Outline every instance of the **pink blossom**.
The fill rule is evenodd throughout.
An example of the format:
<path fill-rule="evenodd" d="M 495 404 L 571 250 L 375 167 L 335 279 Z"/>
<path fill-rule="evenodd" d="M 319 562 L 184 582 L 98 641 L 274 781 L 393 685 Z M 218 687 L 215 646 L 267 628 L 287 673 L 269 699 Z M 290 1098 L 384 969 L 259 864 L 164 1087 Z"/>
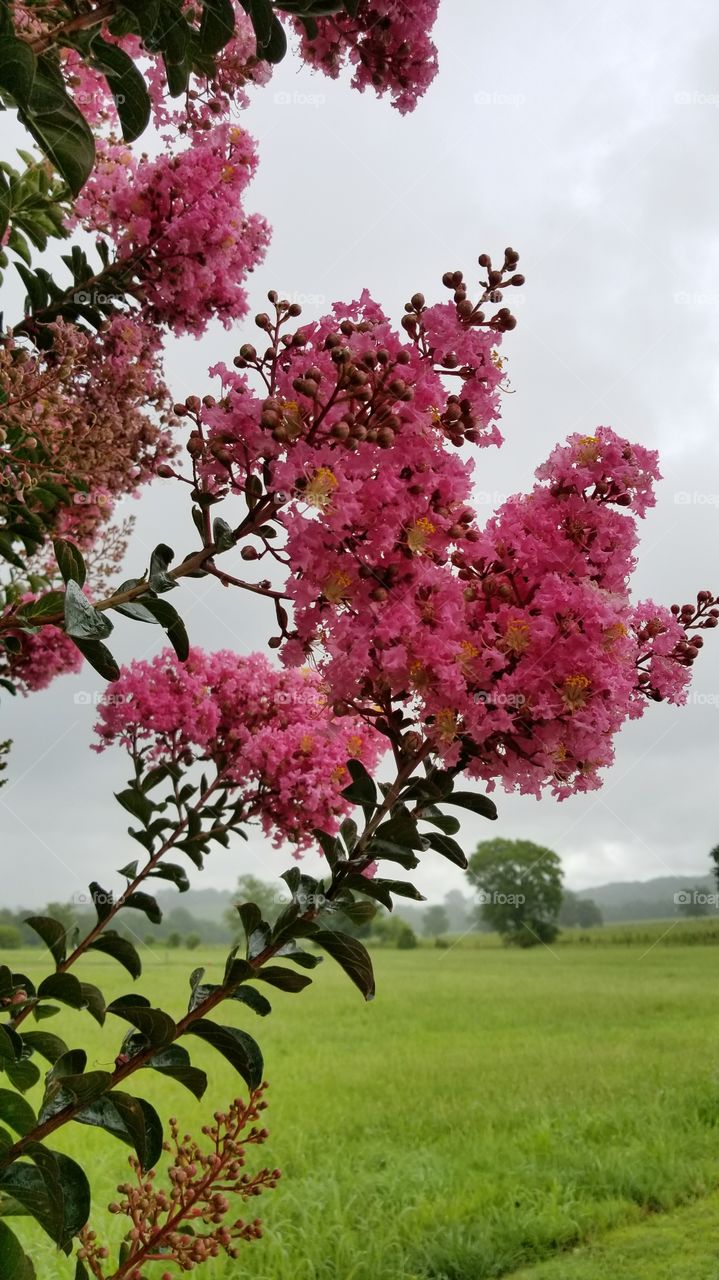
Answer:
<path fill-rule="evenodd" d="M 288 839 L 301 849 L 312 843 L 312 828 L 334 831 L 350 806 L 339 793 L 350 781 L 345 762 L 352 756 L 373 769 L 381 751 L 381 738 L 357 718 L 332 716 L 319 677 L 309 671 L 274 670 L 264 656 L 256 654 L 246 658 L 225 650 L 210 654 L 193 648 L 186 663 L 179 663 L 168 650 L 150 662 L 132 662 L 113 686 L 113 699 L 102 705 L 97 730 L 101 750 L 115 741 L 153 761 L 194 759 L 213 763 L 238 802 L 242 800 L 246 818 L 255 818 L 277 846 Z"/>

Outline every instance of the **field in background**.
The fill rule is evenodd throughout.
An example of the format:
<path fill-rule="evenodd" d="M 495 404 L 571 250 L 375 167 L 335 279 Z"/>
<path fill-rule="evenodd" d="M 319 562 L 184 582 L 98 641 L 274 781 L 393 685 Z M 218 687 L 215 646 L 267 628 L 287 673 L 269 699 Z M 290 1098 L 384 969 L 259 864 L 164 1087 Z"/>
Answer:
<path fill-rule="evenodd" d="M 648 947 L 656 945 L 684 946 L 699 945 L 706 946 L 719 945 L 719 919 L 715 916 L 703 918 L 684 918 L 649 920 L 608 924 L 587 929 L 575 928 L 564 928 L 552 945 L 553 950 L 561 946 L 605 946 L 624 945 L 636 947 Z M 504 946 L 500 936 L 494 933 L 469 932 L 462 935 L 449 935 L 437 944 L 433 940 L 421 939 L 423 945 L 446 945 L 468 949 L 480 949 Z"/>
<path fill-rule="evenodd" d="M 262 1040 L 270 1084 L 267 1161 L 284 1170 L 281 1186 L 252 1205 L 265 1220 L 267 1235 L 235 1264 L 210 1264 L 202 1271 L 207 1280 L 226 1280 L 239 1273 L 251 1280 L 485 1280 L 530 1267 L 525 1276 L 558 1280 L 646 1273 L 613 1261 L 612 1229 L 639 1232 L 665 1220 L 654 1216 L 710 1194 L 716 1186 L 719 1125 L 719 957 L 710 946 L 559 946 L 527 953 L 490 946 L 482 935 L 479 948 L 375 950 L 379 996 L 367 1006 L 329 958 L 316 972 L 315 986 L 298 996 L 272 992 L 274 1013 L 250 1025 L 239 1005 L 220 1012 L 220 1020 L 246 1026 Z M 127 1082 L 197 1132 L 209 1113 L 242 1090 L 228 1066 L 198 1041 L 188 1042 L 194 1061 L 209 1068 L 212 1088 L 201 1105 L 175 1084 L 147 1071 Z M 200 948 L 195 953 L 155 951 L 137 988 L 178 1016 L 185 1006 L 187 971 L 199 963 L 218 974 L 222 952 Z M 95 1130 L 73 1125 L 62 1137 L 66 1149 L 90 1165 L 100 1181 L 100 1200 L 109 1200 L 123 1167 L 125 1148 Z M 90 1019 L 90 1069 L 110 1066 L 123 1032 L 119 1022 L 100 1030 Z M 84 965 L 82 976 L 101 985 L 109 999 L 132 987 L 114 963 L 102 957 Z M 36 1234 L 32 1248 L 39 1277 L 66 1280 L 73 1268 Z M 607 1269 L 582 1269 L 584 1254 L 572 1251 L 585 1240 L 610 1249 Z M 645 1272 L 697 1280 L 705 1273 L 694 1269 Z M 39 953 L 13 953 L 19 967 L 35 968 Z"/>

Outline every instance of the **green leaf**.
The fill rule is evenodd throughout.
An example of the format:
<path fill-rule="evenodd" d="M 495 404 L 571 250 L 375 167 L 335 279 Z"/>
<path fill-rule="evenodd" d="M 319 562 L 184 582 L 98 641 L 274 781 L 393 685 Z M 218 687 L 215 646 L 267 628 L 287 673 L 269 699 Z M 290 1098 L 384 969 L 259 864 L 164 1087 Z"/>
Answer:
<path fill-rule="evenodd" d="M 36 68 L 36 58 L 29 44 L 10 35 L 3 35 L 0 39 L 0 88 L 8 93 L 20 107 L 26 106 L 32 92 Z"/>
<path fill-rule="evenodd" d="M 156 1111 L 144 1100 L 119 1091 L 113 1090 L 77 1114 L 75 1118 L 80 1123 L 99 1127 L 134 1148 L 143 1170 L 148 1170 L 156 1164 L 162 1153 L 162 1126 Z"/>
<path fill-rule="evenodd" d="M 53 545 L 56 559 L 62 576 L 65 583 L 72 581 L 83 587 L 86 577 L 86 568 L 83 557 L 77 547 L 72 543 L 63 539 L 55 539 Z"/>
<path fill-rule="evenodd" d="M 18 112 L 18 117 L 67 183 L 73 195 L 77 195 L 92 171 L 95 159 L 95 148 L 93 135 L 84 117 L 67 94 L 62 77 L 51 60 L 43 56 L 37 60 L 35 75 L 30 96 Z"/>
<path fill-rule="evenodd" d="M 114 99 L 122 127 L 123 137 L 126 142 L 132 142 L 143 133 L 149 122 L 151 111 L 151 104 L 144 78 L 137 69 L 131 57 L 116 45 L 110 44 L 96 34 L 90 44 L 94 60 L 101 66 Z"/>
<path fill-rule="evenodd" d="M 17 1238 L 5 1223 L 0 1220 L 0 1274 L 4 1280 L 36 1280 L 36 1274 L 31 1260 L 24 1252 Z"/>
<path fill-rule="evenodd" d="M 449 836 L 439 833 L 431 833 L 426 837 L 430 846 L 455 865 L 463 869 L 467 868 L 468 864 L 466 856 L 460 845 Z"/>
<path fill-rule="evenodd" d="M 277 64 L 285 57 L 287 50 L 287 40 L 284 29 L 277 16 L 273 14 L 269 39 L 261 48 L 261 56 L 271 64 Z"/>
<path fill-rule="evenodd" d="M 199 35 L 200 47 L 203 53 L 214 54 L 220 51 L 232 37 L 235 27 L 235 15 L 231 0 L 203 0 L 203 11 Z"/>
<path fill-rule="evenodd" d="M 255 975 L 255 979 L 264 981 L 277 988 L 287 992 L 296 993 L 301 991 L 311 984 L 311 978 L 281 966 L 270 965 L 259 970 Z"/>
<path fill-rule="evenodd" d="M 22 1032 L 22 1040 L 34 1050 L 40 1054 L 51 1064 L 68 1051 L 67 1045 L 60 1037 L 48 1032 L 30 1030 Z"/>
<path fill-rule="evenodd" d="M 18 610 L 18 616 L 28 623 L 42 623 L 48 618 L 64 614 L 64 592 L 58 591 L 51 591 L 33 601 L 29 601 Z"/>
<path fill-rule="evenodd" d="M 242 985 L 233 992 L 230 998 L 245 1004 L 259 1016 L 263 1017 L 268 1015 L 271 1011 L 271 1005 L 268 999 L 254 988 L 246 985 Z"/>
<path fill-rule="evenodd" d="M 101 1027 L 104 1023 L 105 1017 L 105 1003 L 103 995 L 99 988 L 93 984 L 82 982 L 80 983 L 83 1000 L 87 1009 L 90 1014 Z"/>
<path fill-rule="evenodd" d="M 167 880 L 175 884 L 180 893 L 187 892 L 190 888 L 190 881 L 184 868 L 176 864 L 160 862 L 148 875 Z"/>
<path fill-rule="evenodd" d="M 88 949 L 95 949 L 114 958 L 136 979 L 141 975 L 142 967 L 139 955 L 135 947 L 126 939 L 115 932 L 110 930 L 100 935 L 89 945 Z"/>
<path fill-rule="evenodd" d="M 490 820 L 496 820 L 498 816 L 497 808 L 493 801 L 487 796 L 472 792 L 460 791 L 445 797 L 444 802 L 461 806 Z"/>
<path fill-rule="evenodd" d="M 34 1111 L 28 1102 L 14 1091 L 4 1089 L 0 1089 L 0 1119 L 16 1133 L 22 1136 L 31 1131 L 37 1123 Z"/>
<path fill-rule="evenodd" d="M 42 1124 L 52 1119 L 69 1107 L 80 1105 L 88 1105 L 106 1093 L 111 1083 L 112 1077 L 110 1072 L 101 1070 L 84 1073 L 81 1068 L 77 1074 L 60 1072 L 57 1076 L 48 1075 L 48 1080 L 38 1121 Z M 68 1068 L 82 1063 L 81 1051 L 71 1051 L 66 1057 L 66 1064 Z"/>
<path fill-rule="evenodd" d="M 263 1059 L 259 1047 L 252 1037 L 237 1028 L 219 1025 L 207 1019 L 200 1019 L 190 1025 L 186 1034 L 196 1035 L 211 1045 L 226 1058 L 238 1072 L 250 1089 L 257 1089 L 262 1082 L 263 1072 Z"/>
<path fill-rule="evenodd" d="M 37 994 L 40 999 L 47 998 L 53 999 L 76 1009 L 86 1008 L 86 1002 L 83 996 L 81 984 L 73 974 L 67 973 L 55 973 L 47 976 L 38 987 Z"/>
<path fill-rule="evenodd" d="M 159 544 L 152 552 L 148 577 L 149 585 L 152 590 L 158 593 L 163 593 L 177 586 L 176 581 L 169 576 L 167 571 L 174 557 L 174 550 L 165 544 Z"/>
<path fill-rule="evenodd" d="M 120 670 L 112 654 L 100 640 L 80 639 L 73 637 L 73 642 L 93 668 L 105 679 L 111 682 L 119 679 Z"/>
<path fill-rule="evenodd" d="M 106 638 L 114 628 L 110 619 L 103 613 L 93 607 L 79 585 L 71 578 L 66 586 L 64 612 L 66 633 L 73 639 L 89 640 Z"/>
<path fill-rule="evenodd" d="M 156 901 L 151 895 L 141 892 L 133 892 L 125 901 L 124 908 L 129 908 L 142 910 L 152 924 L 160 924 L 162 920 L 162 912 Z"/>
<path fill-rule="evenodd" d="M 192 1065 L 187 1050 L 179 1045 L 172 1045 L 156 1054 L 145 1066 L 153 1069 L 185 1086 L 198 1100 L 204 1095 L 208 1081 L 206 1073 L 202 1070 Z"/>
<path fill-rule="evenodd" d="M 373 1000 L 375 993 L 375 984 L 371 960 L 366 948 L 355 938 L 335 931 L 321 929 L 314 934 L 313 941 L 327 951 L 345 971 L 363 995 L 366 1000 Z"/>
<path fill-rule="evenodd" d="M 25 919 L 24 923 L 30 927 L 44 941 L 58 966 L 66 959 L 66 929 L 62 923 L 50 917 L 34 916 Z"/>
<path fill-rule="evenodd" d="M 155 811 L 155 804 L 141 791 L 132 787 L 114 795 L 116 799 L 128 812 L 141 821 L 144 826 L 148 826 Z"/>
<path fill-rule="evenodd" d="M 352 779 L 352 783 L 340 793 L 352 803 L 364 806 L 376 807 L 377 801 L 377 793 L 375 783 L 360 760 L 350 759 L 347 763 L 347 767 Z"/>
<path fill-rule="evenodd" d="M 150 1045 L 162 1047 L 171 1043 L 177 1030 L 173 1019 L 162 1010 L 134 1003 L 136 997 L 126 996 L 118 999 L 108 1005 L 106 1011 L 132 1024 L 146 1037 Z"/>
<path fill-rule="evenodd" d="M 24 1093 L 38 1083 L 41 1074 L 39 1068 L 29 1060 L 22 1060 L 17 1062 L 5 1064 L 5 1072 L 12 1085 L 22 1093 Z"/>
<path fill-rule="evenodd" d="M 23 1042 L 21 1038 L 12 1027 L 0 1024 L 0 1067 L 2 1067 L 7 1063 L 13 1063 L 21 1057 L 23 1050 Z"/>
<path fill-rule="evenodd" d="M 185 626 L 178 612 L 169 602 L 149 596 L 145 596 L 142 601 L 145 608 L 167 632 L 168 637 L 180 661 L 186 661 L 189 654 L 189 640 Z M 176 585 L 173 579 L 168 578 L 168 582 Z M 165 586 L 164 590 L 170 589 Z"/>

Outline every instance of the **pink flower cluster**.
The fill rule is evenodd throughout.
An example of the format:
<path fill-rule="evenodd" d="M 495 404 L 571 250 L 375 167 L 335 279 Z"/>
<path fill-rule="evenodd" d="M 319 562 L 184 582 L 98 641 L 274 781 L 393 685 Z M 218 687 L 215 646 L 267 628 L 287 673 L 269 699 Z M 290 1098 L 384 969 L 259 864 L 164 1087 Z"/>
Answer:
<path fill-rule="evenodd" d="M 241 199 L 257 165 L 254 143 L 243 129 L 223 123 L 195 139 L 192 146 L 183 152 L 136 159 L 129 150 L 116 144 L 101 144 L 99 164 L 74 205 L 78 217 L 86 228 L 112 241 L 119 275 L 124 267 L 128 281 L 139 280 L 139 286 L 127 285 L 141 297 L 146 322 L 199 336 L 214 317 L 227 327 L 248 310 L 243 280 L 263 257 L 269 238 L 269 228 L 263 217 L 244 213 Z"/>
<path fill-rule="evenodd" d="M 381 749 L 381 738 L 359 720 L 333 717 L 327 706 L 321 681 L 314 672 L 275 670 L 262 654 L 243 658 L 227 650 L 209 654 L 194 648 L 185 664 L 166 651 L 150 662 L 132 662 L 113 686 L 113 700 L 101 706 L 97 731 L 101 750 L 114 742 L 145 754 L 148 760 L 211 761 L 243 802 L 246 817 L 258 819 L 264 831 L 277 846 L 287 839 L 302 848 L 310 844 L 313 827 L 333 831 L 350 807 L 340 794 L 349 781 L 345 762 L 352 756 L 373 769 Z"/>
<path fill-rule="evenodd" d="M 17 653 L 3 647 L 0 651 L 0 677 L 8 681 L 19 691 L 25 695 L 46 688 L 56 676 L 78 672 L 83 664 L 83 656 L 70 638 L 56 626 L 48 625 L 31 634 L 17 630 L 12 633 L 22 646 Z M 25 600 L 33 598 L 26 594 Z"/>
<path fill-rule="evenodd" d="M 362 91 L 369 86 L 379 94 L 390 93 L 393 104 L 403 114 L 412 111 L 437 73 L 437 51 L 430 35 L 437 17 L 438 0 L 415 0 L 411 4 L 401 0 L 358 0 L 355 17 L 342 12 L 317 20 L 317 33 L 312 39 L 298 20 L 296 26 L 301 38 L 300 55 L 312 65 L 335 79 L 348 61 L 353 67 L 352 86 Z"/>

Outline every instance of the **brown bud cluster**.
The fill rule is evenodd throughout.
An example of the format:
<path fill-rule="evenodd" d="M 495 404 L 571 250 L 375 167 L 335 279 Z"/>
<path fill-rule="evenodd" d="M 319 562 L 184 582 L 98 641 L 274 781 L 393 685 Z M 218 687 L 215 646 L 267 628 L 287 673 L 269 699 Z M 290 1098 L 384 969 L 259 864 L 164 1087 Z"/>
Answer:
<path fill-rule="evenodd" d="M 264 1168 L 256 1173 L 247 1172 L 247 1147 L 263 1145 L 269 1134 L 259 1123 L 261 1112 L 266 1108 L 264 1084 L 252 1092 L 247 1102 L 237 1097 L 226 1111 L 215 1111 L 212 1124 L 204 1126 L 201 1132 L 207 1141 L 202 1148 L 188 1133 L 181 1136 L 176 1118 L 169 1119 L 171 1139 L 163 1147 L 172 1156 L 165 1185 L 159 1185 L 155 1170 L 144 1172 L 134 1155 L 129 1160 L 134 1178 L 118 1185 L 119 1199 L 109 1205 L 110 1214 L 127 1216 L 131 1225 L 125 1237 L 126 1255 L 111 1280 L 144 1280 L 146 1264 L 159 1261 L 173 1264 L 181 1271 L 189 1271 L 224 1252 L 230 1259 L 239 1256 L 239 1244 L 261 1238 L 262 1232 L 259 1218 L 232 1217 L 232 1198 L 247 1201 L 276 1186 L 281 1171 Z M 98 1244 L 96 1233 L 86 1228 L 81 1234 L 80 1259 L 86 1263 L 96 1280 L 105 1280 L 105 1262 L 109 1255 L 108 1247 Z"/>

